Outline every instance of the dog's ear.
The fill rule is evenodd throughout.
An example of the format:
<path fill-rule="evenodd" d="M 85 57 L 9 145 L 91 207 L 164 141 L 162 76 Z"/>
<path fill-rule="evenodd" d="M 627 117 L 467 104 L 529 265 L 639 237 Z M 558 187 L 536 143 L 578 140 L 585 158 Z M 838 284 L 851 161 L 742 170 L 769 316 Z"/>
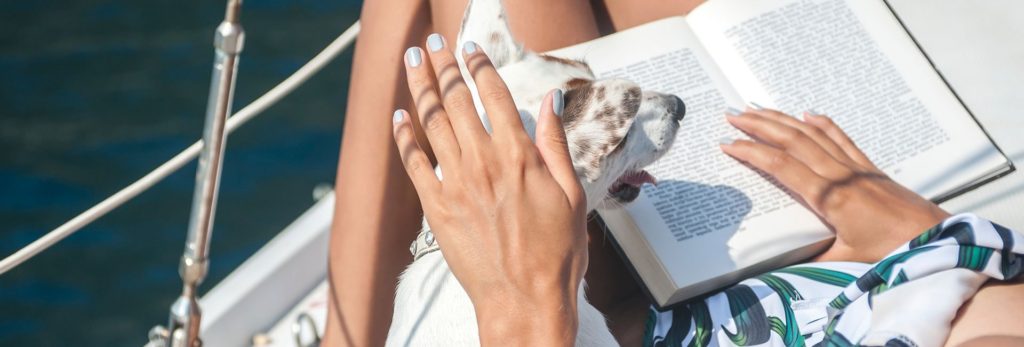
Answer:
<path fill-rule="evenodd" d="M 640 106 L 642 93 L 640 88 L 635 84 L 625 80 L 615 79 L 592 82 L 585 80 L 576 79 L 568 82 L 566 86 L 563 122 L 574 166 L 578 175 L 590 182 L 594 182 L 600 177 L 605 159 L 611 154 L 619 149 L 633 123 Z"/>
<path fill-rule="evenodd" d="M 470 0 L 465 11 L 457 42 L 457 52 L 461 52 L 466 41 L 473 41 L 485 51 L 496 68 L 521 60 L 528 54 L 519 42 L 515 40 L 510 30 L 501 0 Z M 456 55 L 461 62 L 461 53 Z"/>

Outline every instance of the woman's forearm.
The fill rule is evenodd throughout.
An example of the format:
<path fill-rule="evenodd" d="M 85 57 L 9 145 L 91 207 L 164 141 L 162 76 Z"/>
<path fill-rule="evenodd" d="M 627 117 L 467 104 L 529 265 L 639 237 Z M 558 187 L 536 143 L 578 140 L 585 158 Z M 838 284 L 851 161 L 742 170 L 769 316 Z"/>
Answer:
<path fill-rule="evenodd" d="M 405 265 L 412 261 L 407 249 L 419 226 L 421 215 L 419 203 L 399 160 L 391 134 L 391 114 L 394 109 L 410 103 L 402 71 L 402 53 L 406 47 L 421 42 L 429 28 L 428 11 L 418 2 L 383 0 L 365 2 L 361 17 L 362 29 L 356 45 L 336 185 L 336 203 L 330 243 L 329 272 L 330 287 L 328 323 L 325 334 L 325 346 L 359 346 L 382 345 L 390 324 L 396 280 Z"/>

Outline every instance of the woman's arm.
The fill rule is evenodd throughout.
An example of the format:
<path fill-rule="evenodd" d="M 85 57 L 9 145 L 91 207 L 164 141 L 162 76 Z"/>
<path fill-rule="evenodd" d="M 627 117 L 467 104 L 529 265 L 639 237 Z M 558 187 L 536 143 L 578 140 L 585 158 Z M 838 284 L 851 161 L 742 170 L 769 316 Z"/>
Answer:
<path fill-rule="evenodd" d="M 407 248 L 420 226 L 421 211 L 417 197 L 403 169 L 390 134 L 390 115 L 395 105 L 410 105 L 403 76 L 401 54 L 406 47 L 423 41 L 429 25 L 429 12 L 422 3 L 397 0 L 370 0 L 365 3 L 361 15 L 362 30 L 356 45 L 336 182 L 335 209 L 330 243 L 329 270 L 330 287 L 328 320 L 323 345 L 336 346 L 363 346 L 378 345 L 385 339 L 391 318 L 396 280 L 403 268 L 412 260 Z"/>

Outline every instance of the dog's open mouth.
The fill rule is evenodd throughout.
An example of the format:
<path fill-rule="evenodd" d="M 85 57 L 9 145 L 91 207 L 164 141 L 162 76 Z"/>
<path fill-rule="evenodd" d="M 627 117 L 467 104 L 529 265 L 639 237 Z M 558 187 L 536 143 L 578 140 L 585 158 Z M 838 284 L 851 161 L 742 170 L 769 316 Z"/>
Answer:
<path fill-rule="evenodd" d="M 608 189 L 609 196 L 620 202 L 625 203 L 631 202 L 639 196 L 642 184 L 647 183 L 656 184 L 656 178 L 644 170 L 637 171 L 628 171 L 617 179 Z"/>

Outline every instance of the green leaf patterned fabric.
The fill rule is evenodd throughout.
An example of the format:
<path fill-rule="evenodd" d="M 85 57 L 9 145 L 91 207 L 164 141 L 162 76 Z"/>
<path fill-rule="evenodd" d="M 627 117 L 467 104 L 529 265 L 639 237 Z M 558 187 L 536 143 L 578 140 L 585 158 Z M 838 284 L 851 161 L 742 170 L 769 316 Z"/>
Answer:
<path fill-rule="evenodd" d="M 973 246 L 962 246 L 959 250 L 959 255 L 956 267 L 969 269 L 977 271 L 981 271 L 986 264 L 988 263 L 989 259 L 994 252 L 994 250 L 990 248 Z"/>
<path fill-rule="evenodd" d="M 772 331 L 781 337 L 785 346 L 804 346 L 804 338 L 798 329 L 798 325 L 793 308 L 791 306 L 792 300 L 803 300 L 802 296 L 791 283 L 773 274 L 769 273 L 756 277 L 762 282 L 771 289 L 778 295 L 783 307 L 785 320 L 784 321 L 775 316 L 768 317 Z"/>
<path fill-rule="evenodd" d="M 846 286 L 853 282 L 858 278 L 856 276 L 840 271 L 832 270 L 825 268 L 820 268 L 800 266 L 795 266 L 793 267 L 785 268 L 774 271 L 776 273 L 792 274 L 823 283 L 836 286 Z"/>
<path fill-rule="evenodd" d="M 689 331 L 691 327 L 691 317 L 690 310 L 686 309 L 680 309 L 673 312 L 672 324 L 664 340 L 654 344 L 656 346 L 680 346 Z"/>
<path fill-rule="evenodd" d="M 758 297 L 750 287 L 742 284 L 731 287 L 724 292 L 728 300 L 733 322 L 736 326 L 736 332 L 731 332 L 723 325 L 722 329 L 734 344 L 740 346 L 749 346 L 763 344 L 769 339 L 771 331 L 765 311 Z"/>
<path fill-rule="evenodd" d="M 712 335 L 712 330 L 713 324 L 707 304 L 703 302 L 698 302 L 688 306 L 693 315 L 694 324 L 693 325 L 695 330 L 693 338 L 688 346 L 689 347 L 701 347 L 710 346 Z"/>
<path fill-rule="evenodd" d="M 698 347 L 719 345 L 754 346 L 858 346 L 870 333 L 864 324 L 872 321 L 874 306 L 893 289 L 904 286 L 931 275 L 954 269 L 966 269 L 971 276 L 982 276 L 991 280 L 1007 280 L 1019 277 L 1024 270 L 1024 236 L 971 214 L 961 214 L 949 218 L 900 247 L 876 264 L 842 263 L 809 263 L 778 269 L 747 280 L 703 299 L 687 303 L 670 312 L 652 311 L 644 345 Z M 879 344 L 878 335 L 872 335 L 872 344 L 903 346 L 916 344 L 910 336 L 918 336 L 915 331 L 897 331 L 884 336 Z M 947 326 L 926 326 L 928 332 L 934 334 L 950 328 L 946 319 Z M 897 317 L 902 320 L 915 321 L 914 317 Z M 666 330 L 658 328 L 670 323 Z M 890 304 L 901 300 L 889 299 Z"/>

